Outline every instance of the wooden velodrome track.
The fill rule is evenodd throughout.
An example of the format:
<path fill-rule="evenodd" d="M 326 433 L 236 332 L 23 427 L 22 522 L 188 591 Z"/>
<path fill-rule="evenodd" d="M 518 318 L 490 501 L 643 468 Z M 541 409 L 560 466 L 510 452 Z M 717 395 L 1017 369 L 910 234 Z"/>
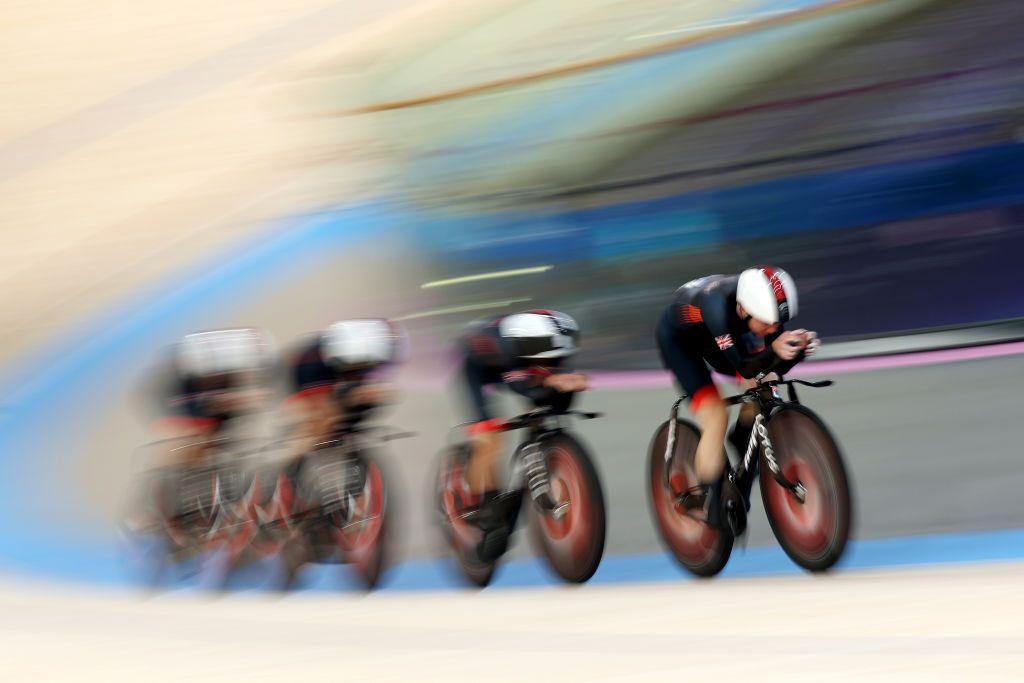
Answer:
<path fill-rule="evenodd" d="M 297 126 L 288 120 L 301 96 L 301 72 L 327 57 L 338 59 L 349 50 L 364 50 L 383 34 L 399 41 L 403 26 L 420 25 L 422 16 L 446 3 L 396 0 L 368 3 L 320 0 L 235 2 L 187 0 L 170 4 L 67 0 L 45 6 L 30 2 L 5 3 L 0 9 L 5 107 L 0 108 L 0 285 L 5 293 L 0 304 L 0 322 L 6 331 L 0 357 L 23 351 L 137 286 L 169 275 L 186 263 L 261 229 L 268 217 L 359 193 L 374 175 L 364 167 L 332 170 L 330 194 L 318 189 L 306 163 L 315 139 L 324 144 L 324 131 Z"/>
<path fill-rule="evenodd" d="M 471 593 L 396 593 L 368 596 L 311 594 L 280 600 L 250 594 L 213 601 L 190 595 L 140 601 L 134 593 L 45 584 L 20 575 L 1 581 L 0 680 L 204 680 L 295 676 L 307 680 L 445 680 L 469 674 L 497 680 L 526 680 L 542 674 L 565 680 L 648 680 L 669 676 L 732 675 L 779 679 L 1018 680 L 1024 673 L 1021 565 L 853 572 L 834 576 L 551 589 L 547 588 Z M 56 5 L 12 1 L 0 8 L 5 104 L 0 110 L 0 280 L 1 357 L 8 360 L 63 333 L 127 293 L 168 276 L 200 256 L 266 229 L 265 218 L 361 192 L 387 171 L 370 162 L 332 171 L 329 184 L 304 164 L 318 134 L 289 120 L 292 74 L 307 72 L 345 52 L 416 28 L 421 18 L 459 9 L 459 2 L 349 2 L 260 0 L 244 3 L 185 0 L 169 5 L 103 0 L 87 3 L 68 0 Z M 339 137 L 359 140 L 369 132 L 353 121 Z"/>

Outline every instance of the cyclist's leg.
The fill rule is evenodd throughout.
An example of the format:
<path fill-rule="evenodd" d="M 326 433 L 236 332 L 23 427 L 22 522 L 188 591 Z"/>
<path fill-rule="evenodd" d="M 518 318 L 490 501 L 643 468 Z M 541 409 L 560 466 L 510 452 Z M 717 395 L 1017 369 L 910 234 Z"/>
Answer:
<path fill-rule="evenodd" d="M 709 368 L 700 356 L 683 348 L 670 334 L 659 329 L 657 340 L 663 363 L 673 374 L 679 386 L 689 397 L 691 411 L 696 417 L 702 432 L 696 455 L 697 478 L 704 484 L 719 481 L 725 465 L 724 441 L 728 424 L 728 412 L 715 385 Z"/>
<path fill-rule="evenodd" d="M 331 394 L 332 385 L 328 383 L 295 386 L 296 391 L 283 402 L 281 415 L 288 438 L 285 457 L 274 474 L 274 478 L 262 492 L 260 504 L 264 507 L 264 511 L 274 523 L 288 523 L 296 508 L 302 508 L 310 503 L 310 493 L 303 484 L 304 478 L 301 473 L 308 454 L 328 438 L 339 411 Z M 287 480 L 283 483 L 279 480 L 282 475 Z M 287 487 L 287 496 L 281 491 Z"/>
<path fill-rule="evenodd" d="M 728 439 L 737 454 L 742 457 L 745 453 L 757 413 L 757 405 L 746 403 L 741 406 L 736 422 L 729 432 Z M 738 386 L 740 391 L 746 391 L 756 386 L 756 382 L 752 379 L 743 378 L 737 375 Z"/>
<path fill-rule="evenodd" d="M 493 416 L 484 392 L 484 386 L 501 382 L 500 375 L 480 366 L 467 357 L 463 367 L 463 383 L 470 405 L 474 422 L 467 430 L 473 448 L 466 472 L 466 481 L 473 499 L 468 502 L 467 519 L 480 528 L 483 535 L 476 549 L 477 558 L 485 562 L 495 562 L 506 550 L 518 508 L 520 492 L 500 492 L 498 487 L 500 460 L 502 449 L 501 428 L 503 421 Z"/>
<path fill-rule="evenodd" d="M 657 340 L 663 363 L 673 374 L 682 391 L 689 395 L 690 407 L 701 428 L 701 438 L 698 444 L 695 461 L 696 474 L 699 482 L 708 492 L 708 522 L 717 523 L 717 505 L 721 492 L 722 475 L 726 464 L 724 444 L 728 422 L 728 411 L 712 379 L 710 370 L 700 356 L 685 349 L 666 330 L 658 329 Z"/>
<path fill-rule="evenodd" d="M 282 418 L 290 438 L 289 460 L 293 460 L 312 450 L 316 444 L 324 440 L 329 432 L 338 412 L 331 395 L 331 385 L 321 385 L 300 390 L 288 397 L 282 406 Z"/>
<path fill-rule="evenodd" d="M 472 453 L 466 469 L 466 483 L 473 494 L 486 497 L 498 489 L 498 474 L 503 442 L 501 435 L 502 421 L 494 416 L 484 393 L 484 386 L 500 381 L 500 377 L 494 377 L 478 364 L 468 358 L 463 362 L 462 379 L 473 422 L 466 430 L 467 434 L 471 439 Z"/>
<path fill-rule="evenodd" d="M 341 409 L 333 393 L 337 379 L 336 374 L 321 358 L 320 354 L 308 349 L 294 359 L 289 369 L 289 382 L 292 393 L 282 406 L 282 416 L 288 439 L 285 460 L 282 464 L 282 473 L 288 480 L 292 494 L 298 502 L 307 492 L 300 492 L 300 483 L 302 479 L 299 475 L 307 455 L 329 438 L 334 427 L 341 416 Z"/>

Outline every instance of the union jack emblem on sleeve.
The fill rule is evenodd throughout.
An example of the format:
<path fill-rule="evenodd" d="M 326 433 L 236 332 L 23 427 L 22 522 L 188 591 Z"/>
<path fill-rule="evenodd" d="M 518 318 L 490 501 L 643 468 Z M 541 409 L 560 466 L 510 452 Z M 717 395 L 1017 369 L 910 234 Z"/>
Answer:
<path fill-rule="evenodd" d="M 715 337 L 716 344 L 720 350 L 724 351 L 733 346 L 733 341 L 730 334 L 727 334 Z"/>

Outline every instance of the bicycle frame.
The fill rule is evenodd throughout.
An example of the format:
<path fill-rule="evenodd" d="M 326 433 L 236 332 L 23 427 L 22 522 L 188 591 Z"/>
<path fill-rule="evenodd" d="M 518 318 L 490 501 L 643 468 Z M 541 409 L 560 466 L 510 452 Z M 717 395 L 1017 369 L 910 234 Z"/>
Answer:
<path fill-rule="evenodd" d="M 540 445 L 540 435 L 530 434 L 520 445 L 513 455 L 513 473 L 509 488 L 514 491 L 522 486 L 515 483 L 525 475 L 526 486 L 530 493 L 531 497 L 540 508 L 551 515 L 555 519 L 561 519 L 567 511 L 568 503 L 557 504 L 552 497 L 549 474 Z M 556 433 L 561 430 L 554 430 L 546 433 Z"/>
<path fill-rule="evenodd" d="M 569 502 L 557 503 L 551 495 L 549 473 L 540 444 L 542 440 L 563 431 L 561 416 L 574 415 L 583 419 L 593 419 L 599 417 L 600 413 L 571 410 L 557 413 L 547 409 L 539 409 L 513 419 L 506 426 L 507 431 L 524 427 L 529 429 L 527 436 L 513 454 L 513 473 L 512 482 L 516 481 L 517 462 L 521 459 L 531 497 L 539 508 L 557 520 L 563 519 L 569 507 Z"/>
<path fill-rule="evenodd" d="M 557 520 L 565 516 L 570 503 L 558 503 L 552 498 L 549 474 L 540 444 L 544 439 L 562 432 L 561 417 L 572 415 L 585 419 L 593 419 L 601 416 L 601 413 L 572 410 L 556 412 L 548 408 L 540 408 L 507 420 L 502 431 L 512 431 L 520 429 L 528 429 L 527 434 L 514 451 L 511 460 L 512 467 L 507 490 L 514 491 L 523 488 L 523 479 L 535 504 L 545 513 Z M 455 428 L 466 426 L 473 423 L 465 423 Z"/>
<path fill-rule="evenodd" d="M 765 381 L 759 378 L 756 386 L 740 394 L 723 399 L 727 406 L 748 403 L 757 405 L 758 410 L 744 454 L 736 468 L 730 468 L 728 475 L 733 484 L 738 484 L 756 475 L 754 457 L 757 452 L 762 454 L 773 476 L 780 485 L 792 492 L 801 503 L 805 502 L 806 490 L 802 483 L 789 481 L 783 473 L 774 454 L 774 450 L 765 422 L 775 407 L 783 405 L 800 403 L 794 385 L 799 384 L 815 388 L 830 386 L 832 381 L 812 382 L 782 379 Z M 669 463 L 673 457 L 676 438 L 679 405 L 688 397 L 684 394 L 673 403 L 669 418 L 669 429 L 664 457 L 666 465 L 664 469 L 666 485 L 671 489 Z M 789 399 L 785 400 L 780 396 L 777 388 L 785 384 L 789 390 Z"/>
<path fill-rule="evenodd" d="M 314 450 L 302 457 L 312 458 L 319 452 L 334 450 L 338 452 L 338 458 L 320 463 L 311 462 L 317 473 L 313 476 L 320 482 L 330 482 L 319 489 L 322 499 L 319 507 L 305 511 L 300 517 L 305 520 L 326 516 L 338 510 L 347 513 L 352 485 L 362 486 L 359 478 L 365 479 L 366 473 L 357 461 L 361 452 L 375 440 L 382 444 L 393 440 L 413 437 L 416 433 L 403 431 L 383 425 L 349 425 L 342 425 L 335 429 L 327 440 L 316 445 Z M 347 529 L 352 524 L 346 523 L 341 529 Z"/>
<path fill-rule="evenodd" d="M 777 460 L 774 456 L 774 449 L 765 426 L 766 417 L 774 406 L 784 402 L 777 400 L 760 404 L 746 449 L 746 451 L 737 468 L 728 475 L 735 484 L 741 482 L 750 477 L 756 476 L 753 460 L 760 441 L 760 450 L 773 476 L 779 484 L 793 493 L 800 503 L 805 502 L 806 490 L 802 483 L 789 481 L 782 472 Z"/>

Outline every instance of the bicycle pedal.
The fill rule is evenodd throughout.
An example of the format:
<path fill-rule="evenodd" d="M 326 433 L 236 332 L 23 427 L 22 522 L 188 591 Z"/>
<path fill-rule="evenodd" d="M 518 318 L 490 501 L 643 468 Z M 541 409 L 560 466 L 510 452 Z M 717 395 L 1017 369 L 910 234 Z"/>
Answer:
<path fill-rule="evenodd" d="M 461 521 L 471 524 L 476 525 L 481 517 L 481 511 L 478 506 L 457 514 L 456 517 Z"/>
<path fill-rule="evenodd" d="M 563 519 L 567 513 L 570 506 L 570 503 L 567 501 L 557 505 L 550 513 L 554 520 L 559 521 Z"/>
<path fill-rule="evenodd" d="M 807 494 L 807 490 L 801 482 L 797 482 L 793 487 L 792 492 L 796 499 L 802 504 L 806 502 Z"/>
<path fill-rule="evenodd" d="M 738 538 L 742 536 L 746 529 L 746 514 L 734 503 L 736 502 L 731 500 L 726 502 L 726 512 L 725 516 L 727 525 L 734 538 Z"/>
<path fill-rule="evenodd" d="M 350 521 L 342 526 L 339 530 L 346 531 L 358 527 L 363 527 L 373 520 L 379 519 L 380 515 L 370 515 L 354 521 Z"/>
<path fill-rule="evenodd" d="M 458 518 L 481 529 L 486 533 L 506 528 L 509 534 L 517 519 L 522 499 L 521 492 L 505 492 L 485 503 L 459 514 Z"/>
<path fill-rule="evenodd" d="M 676 503 L 688 510 L 702 509 L 705 505 L 707 496 L 704 492 L 693 493 L 689 492 L 684 492 L 676 495 Z"/>

